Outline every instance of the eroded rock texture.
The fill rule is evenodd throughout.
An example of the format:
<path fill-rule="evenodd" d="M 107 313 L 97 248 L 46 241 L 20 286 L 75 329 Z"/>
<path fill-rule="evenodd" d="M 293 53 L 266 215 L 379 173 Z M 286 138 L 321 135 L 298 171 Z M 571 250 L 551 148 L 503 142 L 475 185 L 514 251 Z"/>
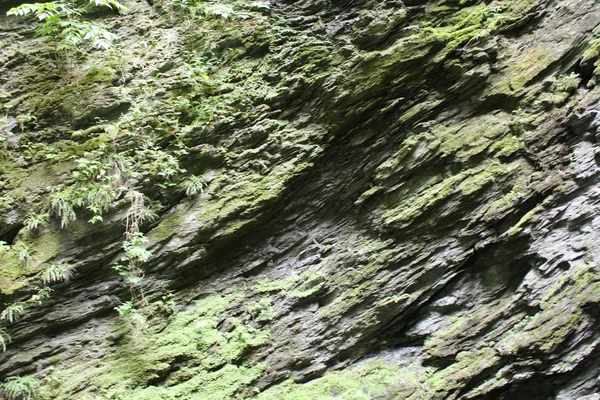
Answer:
<path fill-rule="evenodd" d="M 32 261 L 24 265 L 5 255 L 0 271 L 0 303 L 25 302 L 28 310 L 14 322 L 1 321 L 13 340 L 0 355 L 0 377 L 33 375 L 41 383 L 36 398 L 50 399 L 599 399 L 600 233 L 600 161 L 597 130 L 600 125 L 599 50 L 600 5 L 594 0 L 444 1 L 301 1 L 289 2 L 208 4 L 234 12 L 193 15 L 180 3 L 131 3 L 129 15 L 94 14 L 121 36 L 120 48 L 109 53 L 92 52 L 67 80 L 56 76 L 54 61 L 40 39 L 32 38 L 32 23 L 2 16 L 0 98 L 4 107 L 0 237 L 14 248 L 30 244 Z M 114 310 L 132 297 L 131 290 L 111 265 L 121 257 L 126 199 L 118 197 L 100 224 L 89 224 L 85 215 L 63 229 L 56 220 L 35 234 L 22 227 L 27 213 L 43 203 L 55 185 L 74 185 L 75 157 L 120 137 L 114 127 L 127 118 L 136 122 L 159 148 L 170 150 L 183 140 L 187 151 L 179 156 L 182 167 L 209 182 L 201 194 L 186 197 L 180 186 L 168 186 L 153 174 L 137 182 L 140 191 L 159 204 L 158 218 L 143 225 L 153 257 L 143 265 L 141 288 L 148 303 L 141 311 L 147 322 L 136 328 Z M 49 264 L 64 262 L 76 267 L 73 279 L 54 285 L 51 297 L 40 304 L 31 300 L 36 275 Z M 3 12 L 15 4 L 0 3 Z"/>

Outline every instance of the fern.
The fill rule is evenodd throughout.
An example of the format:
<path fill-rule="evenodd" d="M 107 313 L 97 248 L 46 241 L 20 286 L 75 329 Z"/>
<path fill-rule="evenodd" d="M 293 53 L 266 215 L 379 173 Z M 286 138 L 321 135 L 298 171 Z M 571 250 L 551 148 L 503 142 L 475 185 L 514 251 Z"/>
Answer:
<path fill-rule="evenodd" d="M 25 313 L 25 304 L 20 302 L 9 304 L 5 304 L 6 308 L 2 312 L 0 315 L 0 319 L 8 320 L 11 323 L 15 322 L 19 317 L 21 315 Z"/>
<path fill-rule="evenodd" d="M 8 333 L 5 328 L 0 328 L 0 348 L 1 348 L 3 352 L 5 352 L 7 348 L 7 344 L 11 342 L 11 337 Z"/>
<path fill-rule="evenodd" d="M 61 228 L 64 228 L 76 220 L 76 214 L 68 196 L 62 192 L 54 192 L 50 197 L 50 209 L 51 213 L 60 219 L 61 224 Z"/>
<path fill-rule="evenodd" d="M 39 230 L 39 229 L 48 225 L 49 213 L 29 213 L 26 217 L 24 221 L 24 225 L 29 232 L 35 232 Z"/>
<path fill-rule="evenodd" d="M 38 302 L 38 304 L 42 304 L 44 300 L 48 299 L 54 290 L 46 285 L 38 290 L 37 294 L 33 295 L 28 301 L 34 302 Z"/>
<path fill-rule="evenodd" d="M 28 245 L 24 243 L 19 244 L 19 249 L 18 258 L 22 265 L 27 266 L 30 264 L 32 259 L 31 254 L 31 246 Z"/>
<path fill-rule="evenodd" d="M 11 376 L 13 377 L 8 377 L 4 383 L 0 384 L 0 390 L 7 399 L 8 400 L 31 400 L 36 393 L 40 383 L 37 379 L 31 376 L 22 377 L 18 376 Z"/>
<path fill-rule="evenodd" d="M 190 175 L 180 184 L 185 190 L 186 196 L 192 196 L 198 193 L 203 191 L 203 189 L 206 185 L 205 180 L 201 177 L 194 175 Z"/>
<path fill-rule="evenodd" d="M 56 282 L 67 281 L 73 277 L 73 267 L 65 263 L 61 263 L 59 264 L 51 264 L 43 271 L 41 275 L 42 280 L 45 284 Z"/>

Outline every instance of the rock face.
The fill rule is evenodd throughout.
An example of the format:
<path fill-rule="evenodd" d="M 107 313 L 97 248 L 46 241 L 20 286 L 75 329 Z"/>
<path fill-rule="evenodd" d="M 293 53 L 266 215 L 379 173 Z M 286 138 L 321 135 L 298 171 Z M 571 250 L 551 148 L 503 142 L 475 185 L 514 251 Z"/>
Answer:
<path fill-rule="evenodd" d="M 11 248 L 0 255 L 0 304 L 5 305 L 0 334 L 8 348 L 0 354 L 0 381 L 12 376 L 34 377 L 36 399 L 600 399 L 600 145 L 600 60 L 600 6 L 595 0 L 443 1 L 300 0 L 295 2 L 157 3 L 131 2 L 128 14 L 91 13 L 121 37 L 115 50 L 86 52 L 58 69 L 49 44 L 33 36 L 34 22 L 1 16 L 0 99 L 6 115 L 1 124 L 0 237 Z M 136 189 L 115 191 L 99 223 L 88 223 L 91 211 L 76 207 L 77 220 L 62 225 L 57 211 L 49 214 L 49 225 L 33 230 L 26 217 L 52 208 L 57 186 L 65 191 L 82 186 L 84 169 L 109 150 L 138 166 L 129 176 Z M 131 215 L 135 193 L 151 202 L 157 216 L 141 224 L 151 258 L 141 264 L 134 284 L 113 268 L 123 256 L 123 219 Z M 50 265 L 70 264 L 73 278 L 46 285 L 54 292 L 40 302 L 40 278 Z M 201 178 L 203 190 L 187 196 L 180 180 L 191 175 Z M 98 167 L 86 183 L 116 175 L 113 167 Z M 9 319 L 14 304 L 25 307 Z M 2 15 L 15 4 L 2 2 Z"/>

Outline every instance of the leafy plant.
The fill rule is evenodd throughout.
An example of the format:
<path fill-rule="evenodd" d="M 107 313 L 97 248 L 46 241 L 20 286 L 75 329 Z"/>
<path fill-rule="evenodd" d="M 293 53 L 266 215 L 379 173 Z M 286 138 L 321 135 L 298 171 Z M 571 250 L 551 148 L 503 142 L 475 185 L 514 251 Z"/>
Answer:
<path fill-rule="evenodd" d="M 27 230 L 31 232 L 36 232 L 41 228 L 47 226 L 49 222 L 49 213 L 28 213 L 24 221 L 24 225 Z"/>
<path fill-rule="evenodd" d="M 43 283 L 51 283 L 56 282 L 67 281 L 72 278 L 73 274 L 73 267 L 65 263 L 58 264 L 51 264 L 42 272 L 41 276 Z"/>
<path fill-rule="evenodd" d="M 30 245 L 23 243 L 19 244 L 19 249 L 18 258 L 22 265 L 27 266 L 29 265 L 32 259 L 31 254 L 32 249 Z"/>
<path fill-rule="evenodd" d="M 5 304 L 6 308 L 2 312 L 0 315 L 0 319 L 8 320 L 11 323 L 15 322 L 19 317 L 20 315 L 24 314 L 25 310 L 25 304 L 20 302 L 15 302 L 17 303 Z"/>
<path fill-rule="evenodd" d="M 37 119 L 35 116 L 28 114 L 21 114 L 16 117 L 16 120 L 19 125 L 20 131 L 23 132 L 27 124 L 37 121 Z"/>
<path fill-rule="evenodd" d="M 143 314 L 139 311 L 131 301 L 128 301 L 114 308 L 119 314 L 128 324 L 132 331 L 132 336 L 135 337 L 141 334 L 146 325 L 146 319 Z"/>
<path fill-rule="evenodd" d="M 7 399 L 8 400 L 32 400 L 40 384 L 39 380 L 31 376 L 19 377 L 21 376 L 11 376 L 13 377 L 8 377 L 4 383 L 0 384 L 0 390 Z"/>
<path fill-rule="evenodd" d="M 4 353 L 4 350 L 5 352 L 7 348 L 7 344 L 11 342 L 11 338 L 5 328 L 0 328 L 0 347 Z"/>
<path fill-rule="evenodd" d="M 126 259 L 134 263 L 142 263 L 148 261 L 152 255 L 152 253 L 141 246 L 149 240 L 140 232 L 136 232 L 131 235 L 130 240 L 125 241 L 123 245 L 126 255 Z"/>
<path fill-rule="evenodd" d="M 28 301 L 29 302 L 37 302 L 41 305 L 43 301 L 49 298 L 51 294 L 54 290 L 48 286 L 44 286 L 38 290 L 37 294 L 33 295 Z"/>
<path fill-rule="evenodd" d="M 173 314 L 177 311 L 177 307 L 176 302 L 173 300 L 174 294 L 170 292 L 161 297 L 161 299 L 157 304 L 157 308 L 162 312 L 169 315 Z"/>
<path fill-rule="evenodd" d="M 191 196 L 195 195 L 199 192 L 202 192 L 206 184 L 205 180 L 201 177 L 194 175 L 190 175 L 180 184 L 185 190 L 186 196 Z"/>
<path fill-rule="evenodd" d="M 36 36 L 45 38 L 51 44 L 55 53 L 57 66 L 62 77 L 66 79 L 68 75 L 69 60 L 75 54 L 83 50 L 83 44 L 87 42 L 91 48 L 100 49 L 108 49 L 118 37 L 110 32 L 104 25 L 81 19 L 85 10 L 77 7 L 73 3 L 65 1 L 54 1 L 42 3 L 27 3 L 10 9 L 6 15 L 23 17 L 31 15 L 43 22 L 36 30 Z M 119 12 L 124 12 L 129 10 L 115 0 L 92 0 L 88 3 L 110 8 Z"/>
<path fill-rule="evenodd" d="M 73 205 L 64 192 L 53 192 L 50 197 L 50 212 L 55 216 L 60 219 L 61 225 L 61 229 L 66 227 L 76 220 L 76 214 Z"/>

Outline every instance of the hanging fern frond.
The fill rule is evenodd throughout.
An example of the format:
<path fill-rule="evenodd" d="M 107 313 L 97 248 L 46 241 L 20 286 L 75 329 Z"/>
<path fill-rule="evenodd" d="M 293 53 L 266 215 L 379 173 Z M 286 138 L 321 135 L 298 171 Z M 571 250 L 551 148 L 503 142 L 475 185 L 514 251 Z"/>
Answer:
<path fill-rule="evenodd" d="M 73 267 L 65 263 L 61 263 L 59 264 L 51 264 L 42 271 L 41 277 L 43 282 L 47 284 L 48 283 L 67 281 L 73 277 Z"/>

